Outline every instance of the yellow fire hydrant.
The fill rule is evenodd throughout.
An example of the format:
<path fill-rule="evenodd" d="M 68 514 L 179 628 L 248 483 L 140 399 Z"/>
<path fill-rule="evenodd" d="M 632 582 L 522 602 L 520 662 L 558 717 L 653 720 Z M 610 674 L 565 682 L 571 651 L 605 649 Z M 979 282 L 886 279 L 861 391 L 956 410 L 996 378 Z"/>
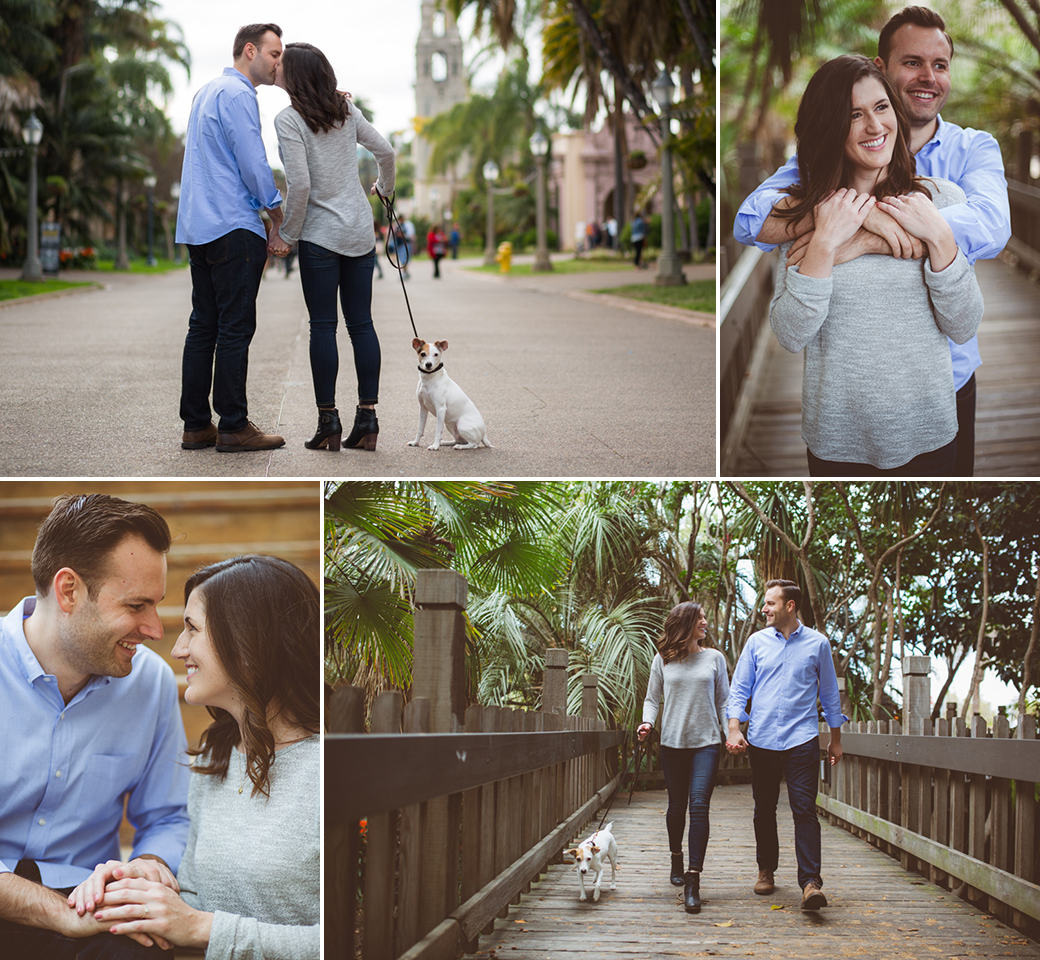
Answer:
<path fill-rule="evenodd" d="M 512 251 L 512 245 L 510 241 L 505 241 L 499 244 L 497 254 L 495 259 L 500 265 L 500 273 L 509 273 L 511 269 Z"/>

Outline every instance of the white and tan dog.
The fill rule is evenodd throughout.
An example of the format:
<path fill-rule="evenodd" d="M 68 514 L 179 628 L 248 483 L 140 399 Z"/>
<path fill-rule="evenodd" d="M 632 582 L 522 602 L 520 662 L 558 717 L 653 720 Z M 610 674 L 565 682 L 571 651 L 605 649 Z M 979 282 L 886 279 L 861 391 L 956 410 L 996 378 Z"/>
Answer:
<path fill-rule="evenodd" d="M 481 445 L 492 447 L 486 436 L 486 426 L 478 410 L 465 393 L 445 372 L 441 356 L 448 347 L 448 341 L 442 340 L 429 343 L 415 337 L 411 343 L 418 355 L 419 381 L 417 391 L 419 414 L 417 436 L 407 444 L 416 447 L 422 438 L 428 414 L 433 414 L 436 419 L 435 436 L 429 450 L 439 450 L 445 429 L 449 432 L 448 444 L 457 449 L 472 449 Z"/>
<path fill-rule="evenodd" d="M 575 848 L 564 852 L 575 857 L 581 890 L 580 901 L 586 901 L 585 875 L 591 871 L 594 875 L 593 901 L 600 900 L 602 879 L 605 868 L 605 861 L 609 860 L 612 867 L 610 890 L 616 890 L 616 869 L 617 845 L 612 833 L 613 822 L 609 822 L 606 826 L 592 834 L 592 836 Z"/>

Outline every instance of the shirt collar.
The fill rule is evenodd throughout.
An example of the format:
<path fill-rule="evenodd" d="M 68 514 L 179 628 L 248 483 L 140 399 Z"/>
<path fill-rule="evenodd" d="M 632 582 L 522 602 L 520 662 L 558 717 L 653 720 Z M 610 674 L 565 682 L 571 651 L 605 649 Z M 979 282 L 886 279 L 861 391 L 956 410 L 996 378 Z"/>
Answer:
<path fill-rule="evenodd" d="M 13 650 L 18 667 L 27 682 L 31 685 L 38 679 L 49 676 L 43 669 L 28 643 L 24 631 L 24 620 L 34 612 L 36 605 L 36 596 L 23 599 L 8 615 L 4 622 L 5 632 L 13 639 Z M 110 682 L 113 678 L 105 676 L 93 676 L 76 696 L 85 695 L 87 691 Z"/>
<path fill-rule="evenodd" d="M 918 151 L 918 155 L 938 148 L 941 144 L 945 131 L 948 126 L 942 118 L 941 115 L 937 115 L 938 124 L 935 132 L 932 138 Z"/>
<path fill-rule="evenodd" d="M 223 71 L 223 76 L 235 78 L 239 80 L 256 96 L 256 89 L 248 78 L 240 71 L 234 67 L 225 67 Z"/>
<path fill-rule="evenodd" d="M 804 627 L 801 621 L 799 619 L 798 626 L 792 632 L 788 638 L 785 638 L 781 631 L 774 627 L 773 628 L 774 637 L 779 640 L 785 642 L 789 642 L 799 638 Z"/>

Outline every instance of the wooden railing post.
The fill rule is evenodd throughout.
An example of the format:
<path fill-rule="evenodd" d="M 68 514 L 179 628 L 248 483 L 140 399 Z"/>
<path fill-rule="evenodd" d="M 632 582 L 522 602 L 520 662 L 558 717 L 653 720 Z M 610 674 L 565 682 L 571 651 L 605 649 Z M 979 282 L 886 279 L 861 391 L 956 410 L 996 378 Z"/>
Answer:
<path fill-rule="evenodd" d="M 398 813 L 395 809 L 368 817 L 366 851 L 364 916 L 364 960 L 392 960 L 395 956 L 394 945 L 395 882 L 397 851 Z M 371 733 L 401 734 L 403 699 L 401 692 L 387 691 L 377 695 L 372 702 Z"/>
<path fill-rule="evenodd" d="M 463 730 L 466 704 L 465 685 L 465 631 L 464 614 L 467 598 L 467 581 L 456 572 L 448 570 L 422 570 L 416 579 L 414 630 L 413 697 L 422 697 L 430 701 L 430 732 L 454 733 Z M 427 882 L 422 900 L 418 937 L 424 937 L 459 905 L 459 842 L 461 819 L 461 794 L 431 800 L 427 804 L 423 846 L 423 872 Z"/>
<path fill-rule="evenodd" d="M 546 651 L 545 667 L 543 677 L 542 707 L 545 719 L 545 729 L 551 731 L 561 731 L 565 730 L 567 695 L 567 675 L 568 651 L 560 648 L 551 648 Z M 565 764 L 556 764 L 554 772 L 549 773 L 552 782 L 549 788 L 550 804 L 550 822 L 553 827 L 558 823 L 565 819 L 564 807 L 565 789 Z M 562 858 L 556 855 L 551 862 L 557 863 L 562 862 Z"/>
<path fill-rule="evenodd" d="M 1027 881 L 1037 883 L 1036 856 L 1036 809 L 1035 784 L 1025 781 L 1018 781 L 1015 804 L 1015 847 L 1014 856 L 1015 874 Z M 1035 740 L 1037 733 L 1036 719 L 1031 715 L 1019 715 L 1016 737 L 1020 740 Z M 1025 922 L 1025 917 L 1016 910 L 1012 916 L 1017 926 Z"/>
<path fill-rule="evenodd" d="M 325 917 L 327 935 L 326 954 L 329 960 L 355 960 L 354 942 L 357 908 L 357 883 L 360 840 L 358 823 L 348 823 L 344 825 L 327 828 L 325 832 L 326 868 L 326 902 L 331 906 Z M 330 733 L 359 733 L 364 731 L 364 693 L 359 687 L 343 686 L 334 690 L 329 699 L 327 714 L 327 725 Z"/>

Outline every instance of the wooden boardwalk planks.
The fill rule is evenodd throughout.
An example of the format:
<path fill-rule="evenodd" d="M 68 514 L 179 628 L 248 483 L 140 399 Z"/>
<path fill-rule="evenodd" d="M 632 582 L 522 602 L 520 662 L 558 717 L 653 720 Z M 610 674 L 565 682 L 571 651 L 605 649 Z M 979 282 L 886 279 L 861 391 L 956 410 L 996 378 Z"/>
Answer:
<path fill-rule="evenodd" d="M 977 400 L 975 477 L 1040 476 L 1040 322 L 1040 290 L 1025 272 L 998 261 L 980 261 L 975 270 L 986 302 L 985 314 L 978 334 L 983 365 L 977 371 Z M 807 476 L 805 449 L 800 433 L 802 354 L 791 354 L 782 348 L 767 328 L 762 335 L 772 338 L 764 370 L 757 389 L 753 410 L 737 463 L 727 473 L 740 478 Z"/>
<path fill-rule="evenodd" d="M 777 891 L 770 897 L 755 896 L 751 888 L 757 876 L 750 785 L 717 787 L 712 801 L 711 837 L 702 882 L 703 912 L 687 916 L 668 880 L 668 853 L 664 820 L 666 796 L 663 790 L 636 794 L 629 808 L 626 795 L 619 796 L 610 814 L 619 848 L 618 890 L 609 892 L 609 867 L 599 903 L 580 903 L 577 878 L 571 864 L 555 865 L 521 902 L 496 923 L 494 934 L 481 937 L 477 956 L 511 960 L 570 960 L 642 957 L 753 957 L 789 960 L 850 957 L 895 960 L 1040 957 L 1040 945 L 916 875 L 903 872 L 898 862 L 839 828 L 821 821 L 824 886 L 831 905 L 817 914 L 800 912 L 794 859 L 793 828 L 785 794 L 781 794 L 778 816 L 781 852 Z M 599 818 L 580 835 L 582 840 L 598 826 Z"/>

